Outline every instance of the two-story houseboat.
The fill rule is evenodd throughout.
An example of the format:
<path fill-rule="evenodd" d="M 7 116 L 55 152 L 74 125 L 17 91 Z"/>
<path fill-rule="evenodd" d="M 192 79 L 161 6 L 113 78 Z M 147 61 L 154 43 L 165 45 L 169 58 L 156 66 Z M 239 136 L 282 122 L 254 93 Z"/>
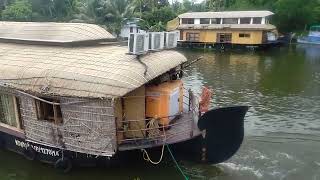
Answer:
<path fill-rule="evenodd" d="M 264 47 L 276 44 L 278 35 L 276 27 L 268 22 L 273 13 L 269 11 L 226 11 L 222 12 L 190 12 L 179 15 L 176 19 L 168 22 L 167 27 L 167 31 L 180 30 L 180 38 L 179 45 L 215 47 L 219 49 L 223 49 L 229 47 L 246 47 L 251 48 Z"/>
<path fill-rule="evenodd" d="M 181 79 L 187 60 L 182 54 L 173 50 L 167 50 L 152 52 L 137 56 L 129 53 L 128 48 L 118 45 L 113 36 L 101 27 L 92 24 L 62 23 L 0 22 L 0 148 L 11 150 L 21 154 L 29 160 L 38 160 L 54 164 L 56 168 L 66 171 L 70 170 L 73 165 L 80 165 L 100 161 L 109 161 L 118 160 L 126 151 L 142 150 L 145 156 L 149 148 L 168 145 L 176 145 L 186 142 L 195 142 L 203 145 L 191 147 L 203 153 L 208 161 L 214 163 L 220 163 L 231 157 L 239 148 L 243 139 L 243 122 L 248 106 L 229 107 L 210 110 L 206 112 L 201 111 L 201 105 L 209 99 L 199 101 L 196 95 L 190 90 L 185 90 Z M 184 151 L 190 150 L 184 147 Z M 137 158 L 142 157 L 138 153 Z M 124 159 L 124 163 L 129 160 Z"/>

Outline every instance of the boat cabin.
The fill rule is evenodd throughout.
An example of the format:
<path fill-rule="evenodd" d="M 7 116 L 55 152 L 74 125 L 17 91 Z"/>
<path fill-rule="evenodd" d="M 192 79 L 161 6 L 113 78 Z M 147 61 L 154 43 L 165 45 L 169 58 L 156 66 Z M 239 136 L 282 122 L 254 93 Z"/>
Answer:
<path fill-rule="evenodd" d="M 208 44 L 208 45 L 219 44 L 246 45 L 260 45 L 275 41 L 277 40 L 277 28 L 269 23 L 271 17 L 273 13 L 269 11 L 225 11 L 223 12 L 190 12 L 179 15 L 178 17 L 167 24 L 167 30 L 171 31 L 176 30 L 180 30 L 180 43 L 185 43 Z"/>
<path fill-rule="evenodd" d="M 32 151 L 54 157 L 60 157 L 62 152 L 72 152 L 100 156 L 114 156 L 117 151 L 121 151 L 159 146 L 166 143 L 170 144 L 187 140 L 200 134 L 196 127 L 196 120 L 198 113 L 196 100 L 192 92 L 184 89 L 181 79 L 182 71 L 182 66 L 187 60 L 181 53 L 171 50 L 165 50 L 139 56 L 128 54 L 128 48 L 116 44 L 114 37 L 104 29 L 96 25 L 76 23 L 62 23 L 0 22 L 0 136 L 5 137 L 5 143 L 17 151 L 22 152 L 30 146 Z"/>

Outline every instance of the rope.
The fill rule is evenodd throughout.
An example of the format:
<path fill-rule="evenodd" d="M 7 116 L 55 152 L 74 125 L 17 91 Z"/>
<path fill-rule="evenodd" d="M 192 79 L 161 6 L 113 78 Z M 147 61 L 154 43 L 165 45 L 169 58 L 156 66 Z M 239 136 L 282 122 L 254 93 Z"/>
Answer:
<path fill-rule="evenodd" d="M 176 160 L 168 144 L 166 144 L 166 135 L 164 127 L 163 126 L 164 140 L 164 145 L 163 143 L 160 159 L 156 162 L 152 161 L 150 157 L 149 156 L 148 152 L 144 149 L 142 149 L 143 155 L 143 159 L 155 165 L 159 164 L 162 161 L 164 153 L 164 147 L 166 146 L 171 157 L 179 171 L 181 173 L 185 180 L 189 180 L 189 179 L 183 171 Z M 155 126 L 159 126 L 156 122 L 157 120 L 158 119 L 153 119 L 147 124 Z"/>
<path fill-rule="evenodd" d="M 176 160 L 172 152 L 171 151 L 171 150 L 168 144 L 166 146 L 169 153 L 171 157 L 179 171 L 181 173 L 185 180 L 189 180 L 189 179 L 185 173 L 183 171 Z"/>
<path fill-rule="evenodd" d="M 158 165 L 160 162 L 161 164 L 161 162 L 163 158 L 165 143 L 162 147 L 162 150 L 160 158 L 157 162 L 151 160 L 151 158 L 149 156 L 148 152 L 144 149 L 142 149 L 143 153 L 143 159 L 155 165 Z"/>
<path fill-rule="evenodd" d="M 149 156 L 148 152 L 144 149 L 142 149 L 143 155 L 143 159 L 155 165 L 159 164 L 162 160 L 163 159 L 164 149 L 166 142 L 166 135 L 164 141 L 164 143 L 162 147 L 160 159 L 156 162 L 151 160 L 151 158 Z M 151 127 L 151 126 L 155 127 L 159 127 L 157 120 L 158 119 L 152 119 L 148 122 L 147 126 Z M 153 136 L 160 133 L 159 130 L 160 129 L 154 129 L 150 132 L 148 133 L 152 136 Z M 165 134 L 165 130 L 163 126 L 163 130 L 165 136 Z"/>

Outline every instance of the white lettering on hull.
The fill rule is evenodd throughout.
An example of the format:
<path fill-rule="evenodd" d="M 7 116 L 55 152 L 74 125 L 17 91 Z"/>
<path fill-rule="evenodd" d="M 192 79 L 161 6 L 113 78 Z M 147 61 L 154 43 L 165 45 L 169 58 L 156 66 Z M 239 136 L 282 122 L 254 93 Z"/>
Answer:
<path fill-rule="evenodd" d="M 55 157 L 59 156 L 59 151 L 58 151 L 51 149 L 45 148 L 38 146 L 30 144 L 28 143 L 30 142 L 18 141 L 20 140 L 15 140 L 15 142 L 16 146 L 27 149 L 27 148 L 31 146 L 36 152 Z"/>

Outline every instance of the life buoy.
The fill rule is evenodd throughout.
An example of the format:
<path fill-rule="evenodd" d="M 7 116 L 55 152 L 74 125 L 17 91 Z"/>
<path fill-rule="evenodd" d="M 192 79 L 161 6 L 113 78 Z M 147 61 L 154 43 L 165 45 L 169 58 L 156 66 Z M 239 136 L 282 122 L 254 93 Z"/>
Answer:
<path fill-rule="evenodd" d="M 61 158 L 56 161 L 54 165 L 55 169 L 62 171 L 64 173 L 70 172 L 70 171 L 72 168 L 72 162 L 69 158 L 63 157 L 65 158 Z"/>
<path fill-rule="evenodd" d="M 36 157 L 37 154 L 35 150 L 30 146 L 26 148 L 23 152 L 24 157 L 28 160 L 33 161 Z"/>
<path fill-rule="evenodd" d="M 202 90 L 202 91 L 199 104 L 200 105 L 199 109 L 201 113 L 204 113 L 208 111 L 209 110 L 209 106 L 212 95 L 212 91 L 208 88 L 204 86 Z"/>

